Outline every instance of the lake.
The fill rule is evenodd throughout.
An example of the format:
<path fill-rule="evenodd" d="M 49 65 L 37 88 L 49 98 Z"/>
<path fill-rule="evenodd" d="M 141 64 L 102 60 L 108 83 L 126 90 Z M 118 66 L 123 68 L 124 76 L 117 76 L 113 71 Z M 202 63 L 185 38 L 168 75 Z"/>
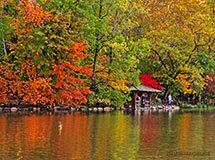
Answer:
<path fill-rule="evenodd" d="M 182 160 L 187 159 L 211 159 L 215 159 L 215 112 L 211 111 L 180 112 L 144 112 L 135 114 L 127 113 L 123 111 L 114 111 L 110 113 L 83 113 L 79 112 L 69 113 L 50 113 L 46 112 L 36 113 L 0 113 L 0 160 L 72 160 L 121 160 L 170 159 Z"/>

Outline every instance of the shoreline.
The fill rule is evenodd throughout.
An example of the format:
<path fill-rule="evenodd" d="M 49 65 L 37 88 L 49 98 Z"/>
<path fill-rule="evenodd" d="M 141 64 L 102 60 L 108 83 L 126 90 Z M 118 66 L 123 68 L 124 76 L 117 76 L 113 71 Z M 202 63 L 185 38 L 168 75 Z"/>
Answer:
<path fill-rule="evenodd" d="M 54 112 L 52 113 L 59 112 L 83 112 L 101 113 L 110 112 L 114 111 L 119 110 L 127 112 L 167 112 L 172 111 L 170 112 L 180 111 L 184 112 L 185 111 L 198 111 L 203 110 L 201 111 L 208 110 L 215 110 L 215 107 L 201 108 L 195 107 L 191 108 L 187 108 L 181 107 L 174 105 L 171 106 L 171 109 L 167 108 L 169 107 L 165 105 L 153 105 L 149 108 L 150 107 L 142 108 L 138 107 L 135 109 L 133 109 L 130 107 L 127 108 L 123 107 L 118 108 L 114 107 L 94 107 L 82 106 L 78 107 L 58 106 L 54 107 L 38 106 L 26 105 L 12 106 L 8 106 L 4 105 L 6 106 L 0 106 L 0 113 L 11 113 L 30 112 L 34 113 L 41 112 Z"/>

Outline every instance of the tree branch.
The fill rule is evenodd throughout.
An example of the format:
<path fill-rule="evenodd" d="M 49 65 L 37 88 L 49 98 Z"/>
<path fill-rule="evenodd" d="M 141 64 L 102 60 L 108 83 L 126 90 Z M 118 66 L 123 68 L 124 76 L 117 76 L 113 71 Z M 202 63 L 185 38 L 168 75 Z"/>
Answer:
<path fill-rule="evenodd" d="M 170 51 L 167 52 L 167 53 L 170 60 L 171 65 L 173 69 L 173 71 L 175 71 L 175 67 L 172 59 L 170 55 Z"/>
<path fill-rule="evenodd" d="M 151 49 L 155 55 L 157 55 L 159 59 L 166 71 L 168 71 L 168 70 L 162 58 L 158 52 L 152 48 Z"/>
<path fill-rule="evenodd" d="M 102 17 L 101 15 L 101 19 L 102 19 L 108 15 L 111 7 L 113 6 L 113 0 L 112 1 L 111 3 L 110 1 L 110 4 L 108 8 L 107 7 L 107 11 L 106 14 L 105 13 Z"/>

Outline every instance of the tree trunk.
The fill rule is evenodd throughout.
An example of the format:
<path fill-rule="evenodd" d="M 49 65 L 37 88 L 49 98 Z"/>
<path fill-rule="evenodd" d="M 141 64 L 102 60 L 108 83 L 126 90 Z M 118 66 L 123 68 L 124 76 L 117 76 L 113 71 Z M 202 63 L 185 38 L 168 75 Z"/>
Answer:
<path fill-rule="evenodd" d="M 93 73 L 91 78 L 92 82 L 92 89 L 95 93 L 96 89 L 97 91 L 96 80 L 97 64 L 97 61 L 100 48 L 99 47 L 99 33 L 97 30 L 95 34 L 96 38 L 96 45 L 94 58 L 93 63 Z M 103 1 L 101 0 L 99 2 L 99 9 L 98 18 L 101 19 L 102 15 L 103 6 L 102 5 Z"/>
<path fill-rule="evenodd" d="M 95 93 L 97 87 L 96 86 L 96 77 L 97 65 L 97 61 L 98 57 L 99 47 L 97 43 L 95 50 L 95 52 L 93 64 L 93 72 L 91 80 L 92 78 L 92 89 Z"/>
<path fill-rule="evenodd" d="M 166 85 L 165 91 L 163 97 L 163 103 L 166 104 L 167 102 L 167 98 L 170 93 L 170 91 L 173 85 L 173 83 L 169 84 L 167 87 Z"/>
<path fill-rule="evenodd" d="M 6 44 L 4 37 L 4 33 L 2 29 L 1 37 L 2 36 L 1 40 L 2 38 L 1 42 L 2 40 L 2 44 L 1 44 L 3 48 L 3 54 L 7 55 Z M 5 2 L 3 1 L 1 8 L 2 10 L 2 15 L 0 16 L 3 16 L 4 8 L 3 7 Z M 4 24 L 3 19 L 1 21 L 2 24 Z"/>
<path fill-rule="evenodd" d="M 3 32 L 2 33 L 2 44 L 3 50 L 3 54 L 7 55 L 6 45 Z"/>

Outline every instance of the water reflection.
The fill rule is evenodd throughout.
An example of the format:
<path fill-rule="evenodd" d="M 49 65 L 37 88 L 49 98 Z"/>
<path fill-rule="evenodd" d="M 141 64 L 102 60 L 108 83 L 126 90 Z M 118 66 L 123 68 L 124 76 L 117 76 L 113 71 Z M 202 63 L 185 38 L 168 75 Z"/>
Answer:
<path fill-rule="evenodd" d="M 106 160 L 113 159 L 132 159 L 172 159 L 171 157 L 167 157 L 168 152 L 173 151 L 177 151 L 186 152 L 190 151 L 197 152 L 210 152 L 210 157 L 199 157 L 206 159 L 215 158 L 213 152 L 215 149 L 214 138 L 215 140 L 215 117 L 213 112 L 209 113 L 177 113 L 171 112 L 157 113 L 153 113 L 149 111 L 136 114 L 131 114 L 120 112 L 115 112 L 103 114 L 87 114 L 83 113 L 53 114 L 46 113 L 34 114 L 0 114 L 0 159 L 52 159 L 56 160 L 69 159 L 67 160 L 90 159 Z M 184 159 L 182 155 L 173 159 Z M 192 156 L 186 159 L 192 159 Z"/>

